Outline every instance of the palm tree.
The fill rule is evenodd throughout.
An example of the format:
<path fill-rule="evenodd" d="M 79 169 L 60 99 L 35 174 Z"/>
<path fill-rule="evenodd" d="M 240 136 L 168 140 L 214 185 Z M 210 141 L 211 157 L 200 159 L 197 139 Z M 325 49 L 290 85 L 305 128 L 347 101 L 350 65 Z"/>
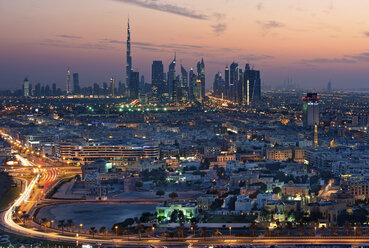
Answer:
<path fill-rule="evenodd" d="M 184 236 L 184 232 L 185 228 L 183 224 L 181 224 L 181 225 L 177 227 L 176 233 L 178 237 L 183 237 Z"/>
<path fill-rule="evenodd" d="M 347 235 L 352 232 L 352 226 L 349 222 L 345 222 L 344 227 L 343 225 L 343 230 Z"/>
<path fill-rule="evenodd" d="M 109 232 L 108 231 L 107 228 L 103 226 L 103 227 L 100 228 L 99 233 L 105 235 Z"/>
<path fill-rule="evenodd" d="M 214 231 L 213 235 L 216 236 L 222 236 L 222 234 L 219 230 L 218 228 Z"/>
<path fill-rule="evenodd" d="M 123 228 L 122 231 L 122 235 L 127 235 L 127 239 L 129 240 L 129 237 L 130 233 L 129 229 L 125 228 Z"/>
<path fill-rule="evenodd" d="M 167 238 L 169 235 L 167 231 L 166 231 L 162 234 L 163 238 L 164 236 L 167 241 Z"/>
<path fill-rule="evenodd" d="M 256 222 L 253 222 L 250 226 L 249 228 L 252 233 L 253 237 L 255 235 L 255 231 L 259 228 L 258 227 Z"/>
<path fill-rule="evenodd" d="M 303 235 L 306 229 L 305 225 L 301 224 L 297 227 L 297 229 L 296 230 L 299 235 Z"/>
<path fill-rule="evenodd" d="M 208 234 L 206 229 L 204 226 L 202 229 L 201 227 L 200 234 L 198 234 L 202 237 L 204 237 L 204 240 Z"/>
<path fill-rule="evenodd" d="M 46 228 L 49 222 L 48 221 L 46 218 L 42 218 L 41 221 L 40 225 L 44 227 L 44 232 L 46 232 Z"/>
<path fill-rule="evenodd" d="M 270 229 L 268 227 L 264 229 L 264 236 L 269 236 L 270 234 Z"/>
<path fill-rule="evenodd" d="M 362 234 L 363 236 L 363 229 L 361 225 L 362 224 L 358 224 L 355 229 L 355 235 L 361 236 Z"/>
<path fill-rule="evenodd" d="M 287 222 L 285 226 L 286 231 L 287 230 L 288 234 L 289 236 L 293 227 L 292 223 L 291 222 Z"/>
<path fill-rule="evenodd" d="M 93 236 L 94 239 L 94 236 L 97 232 L 96 228 L 94 227 L 90 227 L 89 234 Z"/>
<path fill-rule="evenodd" d="M 67 228 L 68 226 L 71 232 L 72 230 L 72 229 L 75 225 L 72 219 L 68 219 L 67 222 Z"/>
<path fill-rule="evenodd" d="M 63 220 L 59 220 L 58 225 L 58 229 L 59 227 L 62 231 L 62 235 L 64 233 L 65 223 L 65 221 Z"/>
<path fill-rule="evenodd" d="M 141 238 L 141 234 L 144 229 L 144 227 L 141 223 L 137 223 L 135 227 L 136 231 L 138 232 L 139 238 L 140 240 Z"/>
<path fill-rule="evenodd" d="M 339 228 L 337 224 L 332 224 L 330 227 L 331 234 L 334 235 L 338 235 Z"/>

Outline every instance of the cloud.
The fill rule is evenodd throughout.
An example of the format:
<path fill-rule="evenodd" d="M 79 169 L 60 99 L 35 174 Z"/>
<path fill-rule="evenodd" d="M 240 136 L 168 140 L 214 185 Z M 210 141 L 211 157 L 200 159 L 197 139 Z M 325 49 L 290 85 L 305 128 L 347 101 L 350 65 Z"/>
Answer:
<path fill-rule="evenodd" d="M 257 21 L 258 24 L 262 26 L 263 29 L 272 29 L 277 28 L 284 27 L 284 24 L 281 23 L 273 20 L 265 22 Z"/>
<path fill-rule="evenodd" d="M 83 37 L 79 36 L 76 36 L 64 34 L 60 34 L 62 35 L 57 35 L 57 37 L 68 39 L 80 39 Z"/>
<path fill-rule="evenodd" d="M 262 2 L 259 2 L 256 6 L 257 10 L 259 10 L 259 11 L 263 9 L 264 6 L 263 6 Z"/>
<path fill-rule="evenodd" d="M 40 45 L 45 46 L 50 46 L 64 48 L 69 48 L 88 49 L 102 50 L 107 49 L 116 49 L 113 47 L 109 46 L 105 44 L 95 43 L 75 43 L 65 42 L 65 40 L 57 39 L 44 39 L 39 42 Z"/>
<path fill-rule="evenodd" d="M 263 60 L 274 59 L 274 56 L 266 55 L 264 54 L 260 55 L 250 54 L 246 54 L 248 55 L 244 55 L 240 57 L 241 60 L 250 61 L 258 61 Z"/>
<path fill-rule="evenodd" d="M 212 25 L 211 26 L 212 28 L 215 33 L 219 35 L 224 33 L 225 32 L 227 28 L 227 24 L 225 23 L 220 23 Z"/>
<path fill-rule="evenodd" d="M 352 55 L 345 55 L 340 58 L 320 58 L 308 59 L 302 60 L 303 63 L 318 64 L 339 64 L 341 63 L 346 64 L 350 64 L 364 62 L 369 62 L 369 52 L 365 52 L 365 53 L 356 54 Z"/>
<path fill-rule="evenodd" d="M 195 19 L 206 20 L 209 18 L 205 15 L 197 12 L 191 9 L 187 9 L 187 8 L 171 4 L 163 3 L 158 2 L 160 1 L 154 0 L 114 0 L 116 1 L 134 5 L 145 8 L 169 13 L 187 17 Z"/>

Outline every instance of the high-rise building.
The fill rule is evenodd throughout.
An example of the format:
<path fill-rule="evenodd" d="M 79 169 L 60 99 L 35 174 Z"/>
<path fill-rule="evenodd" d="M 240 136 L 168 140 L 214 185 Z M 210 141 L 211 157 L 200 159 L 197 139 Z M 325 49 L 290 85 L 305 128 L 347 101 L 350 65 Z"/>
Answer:
<path fill-rule="evenodd" d="M 200 87 L 200 92 L 201 102 L 205 95 L 205 65 L 202 57 L 201 62 L 199 61 L 197 64 L 197 74 L 198 78 L 200 81 L 201 86 Z"/>
<path fill-rule="evenodd" d="M 52 94 L 54 97 L 57 93 L 56 94 L 57 90 L 56 85 L 54 82 L 52 85 Z"/>
<path fill-rule="evenodd" d="M 251 105 L 260 100 L 261 96 L 261 86 L 260 71 L 251 69 L 249 65 L 250 64 L 246 64 L 244 74 L 244 89 L 246 101 L 243 102 L 247 104 L 247 105 Z"/>
<path fill-rule="evenodd" d="M 24 80 L 23 85 L 23 96 L 25 97 L 29 97 L 30 95 L 30 87 L 29 82 L 27 76 Z"/>
<path fill-rule="evenodd" d="M 232 62 L 232 63 L 230 66 L 230 72 L 229 79 L 230 77 L 229 86 L 229 100 L 236 102 L 236 92 L 237 86 L 239 79 L 238 64 L 234 62 Z"/>
<path fill-rule="evenodd" d="M 314 147 L 317 148 L 319 146 L 318 141 L 318 127 L 316 123 L 314 125 L 314 132 L 313 139 Z"/>
<path fill-rule="evenodd" d="M 139 98 L 139 72 L 136 72 L 132 71 L 131 74 L 130 78 L 129 91 L 129 98 L 131 101 Z"/>
<path fill-rule="evenodd" d="M 225 75 L 224 81 L 225 79 L 225 88 L 226 92 L 225 93 L 227 98 L 229 99 L 229 91 L 230 81 L 229 83 L 230 79 L 229 69 L 228 64 L 225 68 L 225 72 L 224 77 Z"/>
<path fill-rule="evenodd" d="M 319 124 L 319 98 L 317 94 L 318 93 L 307 93 L 305 97 L 303 97 L 303 123 L 304 127 L 308 128 L 314 126 L 315 124 Z"/>
<path fill-rule="evenodd" d="M 115 80 L 112 76 L 110 79 L 110 96 L 113 97 L 115 96 L 115 91 L 114 93 L 115 87 Z"/>
<path fill-rule="evenodd" d="M 127 33 L 127 39 L 126 46 L 127 44 L 126 53 L 126 84 L 127 86 L 131 85 L 130 81 L 132 70 L 132 62 L 131 51 L 130 34 L 130 25 L 129 20 L 128 18 Z"/>
<path fill-rule="evenodd" d="M 73 73 L 73 92 L 74 94 L 78 94 L 80 93 L 79 78 L 79 74 L 77 73 Z"/>
<path fill-rule="evenodd" d="M 327 87 L 328 92 L 331 92 L 332 90 L 331 80 L 330 82 L 329 80 Z"/>
<path fill-rule="evenodd" d="M 172 61 L 169 65 L 169 70 L 167 75 L 168 79 L 169 92 L 169 96 L 171 101 L 174 101 L 174 97 L 173 94 L 175 90 L 175 85 L 176 73 L 175 69 L 176 65 L 176 55 L 175 55 L 173 60 Z"/>
<path fill-rule="evenodd" d="M 153 95 L 157 100 L 164 92 L 164 69 L 162 61 L 153 61 L 152 66 L 152 91 Z"/>
<path fill-rule="evenodd" d="M 72 92 L 71 85 L 71 74 L 69 66 L 67 70 L 66 86 L 66 94 L 68 95 L 72 93 L 71 90 Z"/>

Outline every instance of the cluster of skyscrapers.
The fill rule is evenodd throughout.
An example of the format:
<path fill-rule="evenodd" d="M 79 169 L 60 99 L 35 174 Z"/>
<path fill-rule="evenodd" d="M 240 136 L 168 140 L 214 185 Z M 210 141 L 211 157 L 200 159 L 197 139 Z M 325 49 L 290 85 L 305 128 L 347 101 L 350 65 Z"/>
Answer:
<path fill-rule="evenodd" d="M 185 104 L 187 103 L 196 104 L 201 104 L 205 97 L 205 87 L 206 83 L 205 68 L 205 64 L 203 59 L 197 62 L 196 71 L 191 67 L 188 71 L 182 64 L 178 74 L 177 69 L 177 64 L 176 53 L 168 66 L 168 71 L 165 73 L 165 66 L 161 60 L 155 60 L 152 64 L 151 84 L 145 82 L 143 75 L 140 76 L 139 72 L 133 70 L 131 51 L 131 37 L 129 20 L 128 19 L 126 49 L 126 55 L 125 84 L 120 81 L 118 85 L 115 84 L 115 79 L 111 77 L 109 83 L 104 82 L 102 87 L 95 82 L 92 87 L 80 88 L 79 73 L 71 73 L 70 67 L 67 70 L 65 91 L 56 88 L 56 84 L 42 86 L 39 83 L 34 90 L 26 77 L 24 81 L 23 86 L 23 97 L 38 96 L 79 95 L 94 95 L 116 97 L 125 97 L 130 101 L 146 99 L 143 102 L 158 103 Z M 224 76 L 219 72 L 215 75 L 213 86 L 213 96 L 219 98 L 226 99 L 241 105 L 250 105 L 260 100 L 261 94 L 261 88 L 260 71 L 253 70 L 248 63 L 243 70 L 237 63 L 233 62 L 230 67 L 226 66 Z"/>

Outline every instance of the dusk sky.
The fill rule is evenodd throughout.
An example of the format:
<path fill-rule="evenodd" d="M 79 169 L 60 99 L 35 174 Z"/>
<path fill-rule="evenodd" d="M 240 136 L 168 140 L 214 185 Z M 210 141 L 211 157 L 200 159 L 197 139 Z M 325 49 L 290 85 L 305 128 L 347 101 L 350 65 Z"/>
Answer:
<path fill-rule="evenodd" d="M 261 71 L 262 83 L 273 86 L 281 85 L 289 78 L 302 87 L 308 89 L 326 88 L 327 83 L 331 79 L 333 88 L 369 87 L 369 21 L 368 16 L 369 0 L 265 0 L 261 1 L 253 0 L 65 0 L 61 1 L 39 0 L 0 0 L 0 88 L 21 88 L 24 77 L 28 76 L 31 84 L 46 84 L 55 83 L 64 89 L 67 67 L 80 74 L 80 83 L 82 87 L 108 81 L 111 76 L 124 82 L 126 28 L 128 15 L 131 23 L 133 70 L 143 73 L 147 82 L 151 82 L 151 65 L 153 60 L 163 60 L 166 72 L 169 64 L 176 51 L 178 64 L 182 64 L 187 69 L 196 66 L 197 61 L 203 57 L 206 65 L 206 88 L 212 88 L 215 73 L 219 71 L 224 72 L 224 66 L 236 60 L 243 68 L 247 62 Z M 177 72 L 181 72 L 178 65 Z"/>

